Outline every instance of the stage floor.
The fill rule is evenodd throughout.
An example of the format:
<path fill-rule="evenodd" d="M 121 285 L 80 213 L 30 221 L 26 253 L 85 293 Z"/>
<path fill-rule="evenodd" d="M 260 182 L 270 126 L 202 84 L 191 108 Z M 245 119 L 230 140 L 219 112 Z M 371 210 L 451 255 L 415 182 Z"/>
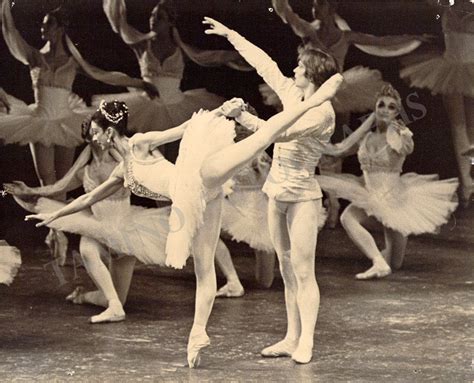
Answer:
<path fill-rule="evenodd" d="M 127 319 L 122 323 L 95 325 L 88 324 L 88 317 L 99 312 L 99 308 L 69 304 L 63 299 L 78 283 L 92 287 L 83 268 L 75 269 L 71 264 L 55 272 L 45 248 L 23 249 L 23 266 L 11 287 L 0 285 L 0 381 L 135 382 L 155 381 L 160 382 L 271 382 L 467 382 L 474 381 L 473 363 L 474 267 L 474 210 L 472 206 L 469 210 L 456 213 L 456 222 L 451 221 L 437 237 L 410 238 L 404 268 L 383 280 L 358 282 L 353 276 L 370 265 L 350 242 L 342 229 L 322 232 L 319 240 L 316 272 L 321 292 L 321 307 L 316 331 L 313 361 L 307 365 L 295 365 L 289 358 L 265 359 L 259 356 L 260 349 L 280 339 L 284 335 L 286 318 L 283 300 L 283 286 L 278 272 L 271 290 L 259 289 L 253 278 L 254 260 L 247 247 L 231 242 L 231 250 L 246 289 L 246 295 L 238 299 L 217 299 L 209 323 L 210 347 L 203 352 L 200 369 L 191 370 L 186 365 L 186 343 L 193 316 L 195 282 L 191 266 L 180 272 L 142 266 L 137 267 L 126 309 Z"/>

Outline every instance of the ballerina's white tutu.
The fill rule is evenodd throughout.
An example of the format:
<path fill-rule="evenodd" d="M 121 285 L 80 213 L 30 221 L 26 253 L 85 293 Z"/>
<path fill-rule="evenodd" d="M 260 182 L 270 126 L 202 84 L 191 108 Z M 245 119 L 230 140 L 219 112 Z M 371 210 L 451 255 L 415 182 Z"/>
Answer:
<path fill-rule="evenodd" d="M 165 247 L 168 230 L 169 207 L 149 209 L 130 205 L 128 195 L 124 198 L 109 198 L 99 202 L 92 206 L 92 212 L 87 210 L 59 218 L 47 225 L 51 228 L 77 234 L 95 239 L 109 248 L 116 254 L 123 254 L 132 255 L 145 264 L 165 265 Z M 56 211 L 64 206 L 64 203 L 46 198 L 40 198 L 36 201 L 32 202 L 25 201 L 15 197 L 15 199 L 22 207 L 31 212 L 38 213 L 47 213 Z"/>
<path fill-rule="evenodd" d="M 331 100 L 334 110 L 338 113 L 349 113 L 347 112 L 361 113 L 374 108 L 377 94 L 385 83 L 382 79 L 381 73 L 377 70 L 371 69 L 361 66 L 357 66 L 346 70 L 342 73 L 344 80 L 343 84 L 337 92 L 335 97 Z"/>
<path fill-rule="evenodd" d="M 222 186 L 210 189 L 203 185 L 200 172 L 203 161 L 212 153 L 214 153 L 227 146 L 232 145 L 235 135 L 234 122 L 221 116 L 217 117 L 214 113 L 200 111 L 194 114 L 188 125 L 181 141 L 179 153 L 176 163 L 174 175 L 170 183 L 170 193 L 173 204 L 169 223 L 170 231 L 166 245 L 167 265 L 176 268 L 182 268 L 185 264 L 187 259 L 192 251 L 192 241 L 197 231 L 203 223 L 203 218 L 207 203 L 222 194 Z"/>
<path fill-rule="evenodd" d="M 155 85 L 159 92 L 160 96 L 152 100 L 142 91 L 134 89 L 127 93 L 99 95 L 93 96 L 93 104 L 98 105 L 102 99 L 124 101 L 129 108 L 128 129 L 133 132 L 163 131 L 181 124 L 186 121 L 197 111 L 201 109 L 212 110 L 218 107 L 224 102 L 223 98 L 209 92 L 203 88 L 190 90 L 182 92 L 180 88 L 184 67 L 184 61 L 181 49 L 177 48 L 175 52 L 161 64 L 151 52 L 147 52 L 146 58 L 142 58 L 139 62 L 144 74 L 144 79 Z"/>
<path fill-rule="evenodd" d="M 75 147 L 84 142 L 81 136 L 81 125 L 84 119 L 96 109 L 86 107 L 82 99 L 68 90 L 63 88 L 41 86 L 35 89 L 36 104 L 28 105 L 22 101 L 9 95 L 8 100 L 11 105 L 10 113 L 0 113 L 0 139 L 4 140 L 6 144 L 15 143 L 25 145 L 31 142 L 40 143 L 47 146 L 54 145 L 69 147 Z"/>
<path fill-rule="evenodd" d="M 401 77 L 409 82 L 412 87 L 425 88 L 431 90 L 432 94 L 452 94 L 457 93 L 465 96 L 474 97 L 474 31 L 472 14 L 465 13 L 465 17 L 460 17 L 452 10 L 446 10 L 443 14 L 442 18 L 445 43 L 445 51 L 432 51 L 426 54 L 414 54 L 409 56 L 401 62 L 405 66 L 400 72 Z"/>
<path fill-rule="evenodd" d="M 7 242 L 3 240 L 0 240 L 0 283 L 4 284 L 9 285 L 11 284 L 18 270 L 21 265 L 21 258 L 20 251 L 15 247 L 9 246 Z"/>
<path fill-rule="evenodd" d="M 447 222 L 451 214 L 457 208 L 457 202 L 453 200 L 458 186 L 458 179 L 438 180 L 437 175 L 419 175 L 415 173 L 407 173 L 402 175 L 390 172 L 377 172 L 373 173 L 366 173 L 361 177 L 345 174 L 335 174 L 331 176 L 316 176 L 322 189 L 334 193 L 339 197 L 350 201 L 356 206 L 366 211 L 369 216 L 373 216 L 385 226 L 397 231 L 407 236 L 410 234 L 435 233 L 439 227 Z"/>

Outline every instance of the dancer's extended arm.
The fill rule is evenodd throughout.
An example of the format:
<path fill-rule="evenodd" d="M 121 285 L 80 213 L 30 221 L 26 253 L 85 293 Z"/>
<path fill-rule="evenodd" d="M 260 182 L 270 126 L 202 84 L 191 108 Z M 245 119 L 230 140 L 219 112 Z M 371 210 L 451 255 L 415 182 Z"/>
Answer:
<path fill-rule="evenodd" d="M 89 160 L 91 155 L 91 150 L 88 145 L 83 151 L 69 170 L 64 177 L 53 184 L 39 187 L 30 187 L 21 181 L 13 181 L 13 183 L 6 183 L 3 185 L 6 192 L 19 197 L 32 196 L 53 197 L 75 189 L 82 185 L 83 174 L 84 168 Z"/>
<path fill-rule="evenodd" d="M 320 143 L 321 147 L 321 151 L 325 154 L 330 155 L 336 157 L 342 157 L 350 155 L 355 145 L 357 145 L 373 126 L 375 119 L 374 113 L 372 113 L 361 125 L 356 131 L 351 134 L 341 142 L 337 144 L 326 144 Z"/>
<path fill-rule="evenodd" d="M 209 17 L 205 17 L 203 23 L 209 25 L 209 29 L 204 32 L 207 34 L 215 34 L 221 36 L 226 37 L 229 41 L 247 62 L 256 69 L 258 73 L 270 87 L 274 90 L 285 105 L 286 100 L 293 100 L 301 96 L 300 91 L 294 84 L 292 79 L 284 76 L 277 65 L 266 52 L 248 41 L 238 33 L 230 29 L 221 23 Z"/>
<path fill-rule="evenodd" d="M 176 127 L 162 131 L 155 131 L 143 133 L 137 133 L 130 138 L 129 143 L 130 146 L 147 146 L 149 151 L 151 151 L 160 146 L 167 143 L 176 141 L 182 138 L 183 135 L 188 124 L 188 121 L 187 121 Z"/>
<path fill-rule="evenodd" d="M 110 178 L 92 191 L 79 197 L 56 212 L 50 213 L 45 213 L 29 215 L 25 216 L 25 220 L 32 220 L 34 219 L 42 221 L 38 223 L 37 222 L 36 227 L 44 226 L 63 216 L 75 213 L 89 207 L 115 193 L 123 187 L 123 179 L 113 174 Z"/>
<path fill-rule="evenodd" d="M 2 30 L 5 41 L 12 55 L 23 64 L 32 66 L 39 62 L 40 56 L 39 51 L 28 44 L 23 38 L 16 28 L 13 17 L 11 13 L 11 6 L 9 0 L 0 0 L 2 3 Z"/>
<path fill-rule="evenodd" d="M 127 21 L 127 14 L 126 5 L 124 0 L 103 0 L 103 9 L 114 32 L 119 34 L 124 42 L 129 45 L 134 45 L 151 37 L 153 33 L 144 34 L 132 27 Z"/>
<path fill-rule="evenodd" d="M 293 10 L 289 4 L 287 0 L 272 0 L 272 4 L 277 14 L 279 15 L 283 22 L 289 24 L 292 29 L 294 33 L 302 39 L 306 40 L 310 40 L 313 45 L 320 48 L 324 50 L 326 49 L 320 40 L 317 34 L 317 29 L 309 22 L 303 19 L 297 14 Z"/>

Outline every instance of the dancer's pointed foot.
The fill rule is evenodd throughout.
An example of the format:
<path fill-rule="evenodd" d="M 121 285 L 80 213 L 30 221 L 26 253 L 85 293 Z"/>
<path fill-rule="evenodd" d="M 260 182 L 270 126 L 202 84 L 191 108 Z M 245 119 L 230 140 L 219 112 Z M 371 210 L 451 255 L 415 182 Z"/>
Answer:
<path fill-rule="evenodd" d="M 210 339 L 204 329 L 200 331 L 191 331 L 188 343 L 187 350 L 187 359 L 189 368 L 194 368 L 199 367 L 200 363 L 200 353 L 202 349 L 210 345 Z"/>
<path fill-rule="evenodd" d="M 297 348 L 298 342 L 297 340 L 289 340 L 285 338 L 281 341 L 275 344 L 265 348 L 261 351 L 261 355 L 265 357 L 291 357 Z"/>
<path fill-rule="evenodd" d="M 356 274 L 355 278 L 361 280 L 365 280 L 377 278 L 382 278 L 387 276 L 391 274 L 391 269 L 389 265 L 384 261 L 382 264 L 382 262 L 375 264 L 370 268 L 364 272 L 362 273 Z"/>
<path fill-rule="evenodd" d="M 84 287 L 82 286 L 77 286 L 65 299 L 70 302 L 74 303 L 75 304 L 83 304 L 84 302 L 84 298 L 83 300 L 84 294 Z"/>
<path fill-rule="evenodd" d="M 216 297 L 220 297 L 233 298 L 241 297 L 243 296 L 245 292 L 243 287 L 239 281 L 235 282 L 229 282 L 219 289 L 216 294 Z"/>
<path fill-rule="evenodd" d="M 306 364 L 310 362 L 312 358 L 312 352 L 313 346 L 314 345 L 310 344 L 299 343 L 298 346 L 291 356 L 293 360 L 297 363 L 302 364 Z"/>
<path fill-rule="evenodd" d="M 109 307 L 99 315 L 92 316 L 90 319 L 90 323 L 99 323 L 114 322 L 124 321 L 126 316 L 122 306 L 119 300 L 113 300 L 109 301 Z"/>

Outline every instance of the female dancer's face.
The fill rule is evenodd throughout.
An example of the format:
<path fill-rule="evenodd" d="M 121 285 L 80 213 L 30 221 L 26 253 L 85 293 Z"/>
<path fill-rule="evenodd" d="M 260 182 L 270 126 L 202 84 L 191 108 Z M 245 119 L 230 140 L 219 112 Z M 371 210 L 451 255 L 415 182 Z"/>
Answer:
<path fill-rule="evenodd" d="M 397 102 L 393 97 L 383 96 L 378 99 L 376 103 L 375 116 L 377 121 L 385 123 L 387 126 L 391 122 L 395 120 L 399 113 L 399 108 Z"/>
<path fill-rule="evenodd" d="M 169 21 L 169 18 L 167 13 L 157 5 L 153 9 L 149 20 L 150 30 L 155 31 L 153 32 L 159 33 L 168 32 L 171 25 Z"/>
<path fill-rule="evenodd" d="M 64 31 L 62 27 L 60 27 L 57 21 L 54 16 L 47 14 L 44 18 L 41 27 L 41 36 L 42 40 L 47 41 L 53 41 L 61 38 Z"/>
<path fill-rule="evenodd" d="M 94 121 L 92 121 L 90 125 L 89 132 L 88 132 L 90 139 L 91 144 L 103 150 L 105 150 L 109 149 L 112 145 L 111 139 L 110 139 L 109 135 L 107 135 L 106 131 Z"/>

